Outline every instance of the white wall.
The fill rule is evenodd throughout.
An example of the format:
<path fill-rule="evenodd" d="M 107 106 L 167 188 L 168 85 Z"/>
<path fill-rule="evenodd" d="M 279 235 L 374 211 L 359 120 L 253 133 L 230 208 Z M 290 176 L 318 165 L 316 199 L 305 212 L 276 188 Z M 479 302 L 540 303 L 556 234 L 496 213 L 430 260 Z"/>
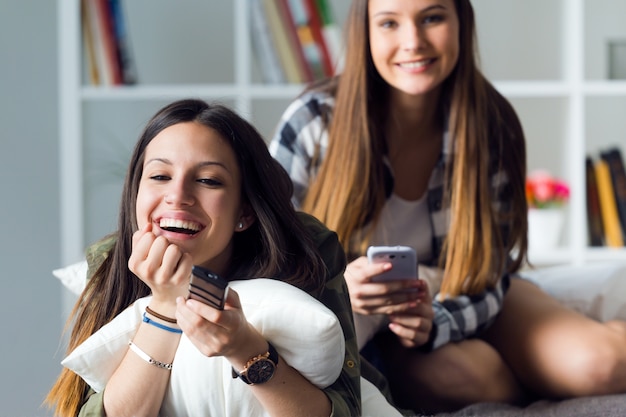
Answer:
<path fill-rule="evenodd" d="M 61 287 L 51 274 L 51 270 L 59 266 L 59 211 L 57 110 L 56 2 L 47 0 L 0 0 L 0 114 L 0 264 L 1 268 L 0 339 L 0 417 L 30 417 L 52 415 L 45 409 L 41 409 L 40 404 L 61 368 L 58 347 L 62 329 L 61 308 Z"/>

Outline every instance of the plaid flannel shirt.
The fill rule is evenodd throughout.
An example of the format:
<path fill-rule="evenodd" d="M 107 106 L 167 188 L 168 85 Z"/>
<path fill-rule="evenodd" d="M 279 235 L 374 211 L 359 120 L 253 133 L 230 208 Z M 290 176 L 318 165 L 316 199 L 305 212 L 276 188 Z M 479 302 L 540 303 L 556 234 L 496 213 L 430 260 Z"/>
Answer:
<path fill-rule="evenodd" d="M 331 118 L 334 105 L 334 98 L 328 94 L 317 91 L 311 91 L 304 94 L 289 105 L 280 121 L 275 134 L 269 145 L 270 153 L 288 172 L 294 185 L 293 203 L 299 208 L 306 194 L 309 184 L 316 174 L 328 146 L 327 121 Z M 501 309 L 504 296 L 509 286 L 510 278 L 506 273 L 493 288 L 489 288 L 477 295 L 464 295 L 443 299 L 435 297 L 433 301 L 434 316 L 433 327 L 429 341 L 422 350 L 432 350 L 451 342 L 456 342 L 475 336 L 490 326 Z M 449 210 L 443 207 L 444 183 L 445 168 L 451 157 L 451 139 L 446 131 L 444 137 L 442 154 L 430 177 L 427 198 L 433 234 L 433 263 L 438 259 L 449 228 Z M 495 197 L 494 203 L 497 210 L 508 210 L 506 195 L 506 173 L 496 172 L 492 177 L 492 186 Z M 503 225 L 504 237 L 507 228 Z M 316 150 L 320 153 L 315 160 Z"/>

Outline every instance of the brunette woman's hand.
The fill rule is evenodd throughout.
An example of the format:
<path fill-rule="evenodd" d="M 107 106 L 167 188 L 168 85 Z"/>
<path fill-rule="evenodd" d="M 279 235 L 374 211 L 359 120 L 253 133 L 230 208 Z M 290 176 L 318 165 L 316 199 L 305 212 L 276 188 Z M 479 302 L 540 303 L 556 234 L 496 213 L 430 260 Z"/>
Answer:
<path fill-rule="evenodd" d="M 147 225 L 133 234 L 132 245 L 132 252 L 128 262 L 129 269 L 143 281 L 151 289 L 153 298 L 151 306 L 167 304 L 169 314 L 174 315 L 176 297 L 186 295 L 192 266 L 192 259 L 190 255 L 182 252 L 178 246 L 170 243 L 165 237 L 155 235 L 152 231 L 152 226 L 149 222 Z M 154 309 L 166 315 L 165 309 Z"/>
<path fill-rule="evenodd" d="M 351 262 L 347 266 L 344 275 L 348 288 L 353 311 L 362 315 L 403 313 L 418 306 L 420 300 L 429 295 L 427 285 L 423 280 L 414 279 L 379 282 L 372 281 L 376 276 L 391 269 L 392 263 L 370 264 L 364 255 Z"/>
<path fill-rule="evenodd" d="M 428 342 L 431 330 L 433 325 L 434 311 L 432 305 L 432 298 L 427 289 L 422 297 L 418 300 L 416 305 L 402 312 L 394 313 L 389 316 L 389 329 L 398 336 L 402 345 L 408 348 L 413 348 L 421 346 Z M 418 280 L 424 282 L 423 280 Z"/>
<path fill-rule="evenodd" d="M 247 320 L 242 309 L 239 297 L 235 290 L 229 289 L 223 311 L 196 300 L 190 299 L 185 300 L 181 296 L 177 300 L 177 311 L 176 315 L 178 324 L 185 334 L 201 353 L 208 357 L 223 356 L 237 369 L 241 369 L 250 358 L 267 350 L 267 342 L 263 337 Z"/>

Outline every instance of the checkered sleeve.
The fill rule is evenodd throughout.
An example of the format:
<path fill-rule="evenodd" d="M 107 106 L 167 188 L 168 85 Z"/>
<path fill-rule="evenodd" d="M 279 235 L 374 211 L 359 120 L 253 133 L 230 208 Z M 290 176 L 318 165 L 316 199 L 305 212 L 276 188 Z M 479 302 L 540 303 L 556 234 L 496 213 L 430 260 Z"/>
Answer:
<path fill-rule="evenodd" d="M 323 93 L 315 92 L 310 92 L 302 95 L 288 106 L 281 118 L 277 127 L 276 132 L 269 145 L 270 154 L 282 165 L 289 175 L 294 186 L 293 202 L 296 208 L 300 208 L 311 181 L 317 170 L 317 166 L 313 164 L 324 156 L 327 143 L 327 133 L 324 115 L 329 115 L 333 104 L 333 98 Z M 315 157 L 319 154 L 320 158 Z"/>
<path fill-rule="evenodd" d="M 463 295 L 442 300 L 433 300 L 433 308 L 434 312 L 433 327 L 429 345 L 429 349 L 435 349 L 451 342 L 456 342 L 473 337 L 489 327 L 501 310 L 503 300 L 510 283 L 510 275 L 506 275 L 501 278 L 496 286 L 476 295 Z"/>

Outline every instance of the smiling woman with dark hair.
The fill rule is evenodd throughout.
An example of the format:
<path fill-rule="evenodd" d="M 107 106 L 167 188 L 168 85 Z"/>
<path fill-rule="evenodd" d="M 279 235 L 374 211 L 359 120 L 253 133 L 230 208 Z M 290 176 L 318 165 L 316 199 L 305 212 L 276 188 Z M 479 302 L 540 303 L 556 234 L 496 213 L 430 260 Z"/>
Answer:
<path fill-rule="evenodd" d="M 91 248 L 89 280 L 76 305 L 72 317 L 73 326 L 68 351 L 72 351 L 140 298 L 152 295 L 143 318 L 104 390 L 96 393 L 74 372 L 65 368 L 46 399 L 63 416 L 90 415 L 158 415 L 167 390 L 173 360 L 183 333 L 202 354 L 209 357 L 222 356 L 231 363 L 235 376 L 253 368 L 253 364 L 263 360 L 262 372 L 244 374 L 239 383 L 251 383 L 249 389 L 265 412 L 273 416 L 318 415 L 358 415 L 360 411 L 359 358 L 353 335 L 353 325 L 343 274 L 346 259 L 335 235 L 313 218 L 295 211 L 290 202 L 293 187 L 283 168 L 271 157 L 261 136 L 251 125 L 228 108 L 195 100 L 181 100 L 164 107 L 148 123 L 132 154 L 122 195 L 117 232 Z M 345 339 L 344 366 L 335 382 L 323 389 L 313 385 L 276 352 L 269 340 L 246 320 L 237 291 L 229 290 L 224 309 L 220 310 L 186 297 L 193 264 L 202 266 L 230 281 L 267 277 L 285 282 L 303 290 L 326 305 L 338 317 Z"/>

